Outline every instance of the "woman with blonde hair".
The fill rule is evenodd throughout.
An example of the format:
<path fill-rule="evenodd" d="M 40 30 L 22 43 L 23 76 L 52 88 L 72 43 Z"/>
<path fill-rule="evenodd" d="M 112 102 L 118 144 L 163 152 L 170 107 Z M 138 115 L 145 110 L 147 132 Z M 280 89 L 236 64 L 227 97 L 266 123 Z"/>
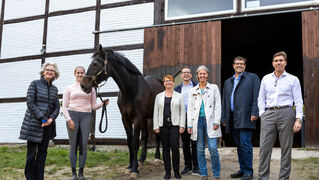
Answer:
<path fill-rule="evenodd" d="M 88 138 L 91 130 L 92 124 L 92 110 L 95 110 L 101 107 L 104 103 L 108 104 L 108 99 L 104 102 L 97 104 L 96 99 L 96 93 L 94 87 L 91 93 L 88 94 L 82 91 L 80 84 L 85 74 L 85 69 L 81 66 L 77 66 L 74 71 L 74 74 L 76 81 L 74 84 L 68 86 L 65 90 L 63 94 L 63 104 L 62 106 L 63 114 L 66 120 L 66 124 L 68 132 L 70 148 L 69 155 L 72 171 L 72 179 L 85 179 L 84 174 L 84 167 L 86 162 L 87 154 L 87 150 Z M 77 153 L 77 149 L 79 146 L 79 171 L 78 178 L 76 173 Z"/>

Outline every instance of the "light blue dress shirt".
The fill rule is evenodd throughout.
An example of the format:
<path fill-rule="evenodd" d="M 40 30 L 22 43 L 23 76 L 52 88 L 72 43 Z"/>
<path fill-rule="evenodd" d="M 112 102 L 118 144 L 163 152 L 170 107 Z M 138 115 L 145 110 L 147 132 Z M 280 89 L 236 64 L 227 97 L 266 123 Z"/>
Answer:
<path fill-rule="evenodd" d="M 234 81 L 232 94 L 231 95 L 231 103 L 230 101 L 231 109 L 232 113 L 234 110 L 234 93 L 240 79 L 243 73 L 241 73 L 236 80 L 236 75 L 233 76 Z"/>

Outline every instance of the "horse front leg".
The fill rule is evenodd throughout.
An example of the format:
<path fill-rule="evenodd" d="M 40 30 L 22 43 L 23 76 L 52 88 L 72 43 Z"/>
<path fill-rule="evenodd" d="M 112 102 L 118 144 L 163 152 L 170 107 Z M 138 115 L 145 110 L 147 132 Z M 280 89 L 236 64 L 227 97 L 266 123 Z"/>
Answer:
<path fill-rule="evenodd" d="M 138 155 L 139 145 L 140 129 L 140 125 L 141 119 L 139 118 L 135 121 L 134 126 L 132 143 L 133 153 L 133 161 L 132 165 L 131 174 L 130 176 L 133 178 L 137 178 L 137 174 L 139 173 L 138 168 L 137 153 Z"/>
<path fill-rule="evenodd" d="M 142 137 L 141 135 L 142 141 L 142 151 L 140 155 L 139 162 L 139 163 L 143 163 L 145 160 L 147 155 L 147 151 L 148 137 L 148 131 L 146 130 L 142 130 Z"/>
<path fill-rule="evenodd" d="M 133 132 L 132 124 L 123 118 L 122 117 L 122 121 L 126 132 L 127 138 L 127 145 L 129 149 L 129 164 L 126 170 L 125 169 L 125 174 L 127 174 L 127 175 L 131 173 L 132 166 L 133 162 L 133 150 L 132 146 Z"/>

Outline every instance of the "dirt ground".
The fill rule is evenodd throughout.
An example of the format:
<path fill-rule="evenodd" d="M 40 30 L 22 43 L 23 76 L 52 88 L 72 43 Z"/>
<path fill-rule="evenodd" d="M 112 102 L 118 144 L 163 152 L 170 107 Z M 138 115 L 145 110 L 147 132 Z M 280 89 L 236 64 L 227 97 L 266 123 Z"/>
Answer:
<path fill-rule="evenodd" d="M 226 180 L 231 179 L 229 175 L 239 170 L 239 166 L 237 157 L 237 153 L 235 148 L 219 148 L 220 159 L 221 163 L 221 179 Z M 87 179 L 116 179 L 127 180 L 131 178 L 124 174 L 125 167 L 96 167 L 94 168 L 87 168 L 85 172 Z M 139 180 L 162 180 L 165 173 L 163 164 L 157 164 L 153 162 L 153 158 L 147 158 L 146 162 L 140 166 L 140 173 L 138 177 Z M 274 179 L 278 179 L 278 177 L 280 166 L 280 149 L 276 148 L 273 152 L 271 163 L 271 167 L 270 180 Z M 293 162 L 292 165 L 292 169 L 290 179 L 293 180 L 297 180 L 310 179 L 306 177 L 308 177 L 312 172 L 297 170 L 301 168 L 296 166 L 298 165 Z M 312 155 L 310 151 L 303 151 L 293 150 L 293 158 L 298 158 L 319 157 L 319 152 L 315 151 Z M 254 158 L 253 162 L 254 174 L 255 179 L 257 179 L 258 161 L 259 148 L 254 148 Z M 187 175 L 183 175 L 181 179 L 190 180 L 197 180 L 201 177 L 189 174 Z M 213 180 L 210 163 L 210 159 L 207 159 L 208 171 L 208 178 Z M 180 167 L 180 171 L 184 169 L 184 165 L 182 149 L 180 149 L 181 156 Z M 99 178 L 106 173 L 112 173 L 116 175 L 108 178 Z M 125 150 L 126 146 L 122 147 L 113 146 L 108 148 Z M 61 173 L 61 179 L 66 179 L 65 173 Z M 209 157 L 207 149 L 206 150 L 206 157 Z M 173 176 L 173 170 L 172 173 Z"/>

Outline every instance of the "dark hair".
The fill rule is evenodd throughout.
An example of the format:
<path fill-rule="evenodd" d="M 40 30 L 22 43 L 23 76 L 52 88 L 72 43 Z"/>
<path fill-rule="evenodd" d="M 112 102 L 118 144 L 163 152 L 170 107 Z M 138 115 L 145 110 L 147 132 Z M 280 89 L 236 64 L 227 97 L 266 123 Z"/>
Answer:
<path fill-rule="evenodd" d="M 275 53 L 273 56 L 273 61 L 275 57 L 279 56 L 283 56 L 285 61 L 287 61 L 287 56 L 285 52 L 283 51 L 282 51 Z"/>
<path fill-rule="evenodd" d="M 247 61 L 244 57 L 238 56 L 234 58 L 233 63 L 234 65 L 236 60 L 244 61 L 244 62 L 246 66 Z"/>

